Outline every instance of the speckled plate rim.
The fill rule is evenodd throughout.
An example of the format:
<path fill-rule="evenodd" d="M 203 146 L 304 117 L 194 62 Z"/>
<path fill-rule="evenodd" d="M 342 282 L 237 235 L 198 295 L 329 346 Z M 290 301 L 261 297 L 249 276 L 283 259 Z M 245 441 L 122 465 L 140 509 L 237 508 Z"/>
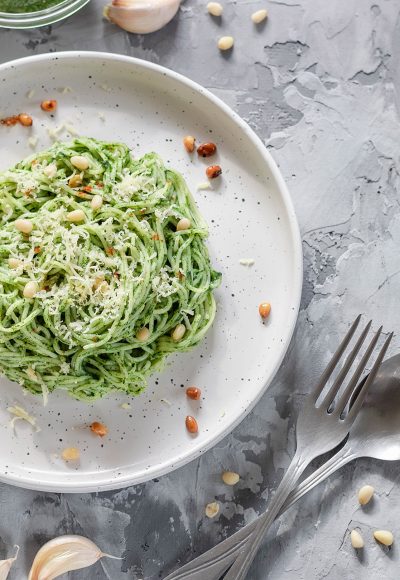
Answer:
<path fill-rule="evenodd" d="M 187 77 L 165 67 L 133 57 L 113 53 L 89 51 L 64 51 L 66 52 L 48 53 L 16 59 L 0 65 L 0 73 L 12 68 L 40 61 L 87 58 L 112 62 L 123 62 L 168 77 L 177 83 L 183 85 L 204 96 L 217 107 L 223 115 L 235 123 L 258 151 L 264 160 L 276 184 L 286 212 L 290 234 L 292 239 L 294 271 L 293 276 L 295 283 L 292 289 L 293 308 L 290 312 L 290 322 L 281 343 L 281 352 L 273 369 L 260 379 L 260 389 L 249 405 L 225 427 L 206 442 L 195 445 L 172 463 L 167 460 L 161 464 L 157 463 L 150 469 L 144 470 L 132 475 L 127 475 L 97 484 L 90 481 L 91 473 L 82 474 L 82 480 L 76 479 L 72 482 L 61 482 L 56 492 L 67 493 L 79 493 L 112 490 L 142 483 L 169 473 L 189 463 L 213 447 L 234 429 L 251 411 L 266 391 L 276 374 L 288 349 L 297 321 L 302 290 L 303 270 L 302 242 L 299 227 L 289 192 L 285 182 L 273 158 L 260 139 L 243 119 L 219 98 L 210 91 Z M 55 491 L 54 485 L 44 485 L 30 477 L 0 476 L 0 481 L 20 487 L 43 491 Z"/>

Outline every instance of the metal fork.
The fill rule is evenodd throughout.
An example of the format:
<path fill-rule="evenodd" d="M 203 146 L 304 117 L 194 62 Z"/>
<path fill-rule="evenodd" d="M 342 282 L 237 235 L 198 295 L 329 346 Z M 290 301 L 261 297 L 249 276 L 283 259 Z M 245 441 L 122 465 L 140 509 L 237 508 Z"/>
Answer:
<path fill-rule="evenodd" d="M 211 559 L 199 557 L 198 565 L 194 568 L 187 565 L 168 576 L 165 580 L 183 580 L 191 578 L 198 580 L 215 580 L 231 565 L 233 553 L 242 544 L 242 551 L 225 578 L 238 580 L 244 578 L 265 532 L 280 511 L 292 489 L 311 460 L 337 446 L 346 436 L 361 406 L 368 389 L 375 377 L 393 335 L 391 333 L 379 353 L 368 377 L 359 392 L 354 394 L 350 411 L 344 414 L 345 410 L 380 336 L 382 326 L 375 334 L 337 404 L 333 407 L 335 398 L 365 340 L 371 325 L 371 320 L 364 329 L 333 384 L 320 405 L 317 403 L 329 378 L 341 359 L 360 322 L 360 316 L 358 316 L 334 355 L 314 390 L 308 397 L 298 420 L 297 429 L 297 449 L 293 460 L 272 501 L 265 514 L 259 517 L 252 527 L 250 540 L 246 534 L 236 545 L 225 551 L 221 550 Z M 247 552 L 248 546 L 253 543 L 253 538 L 258 543 L 250 546 L 251 551 Z"/>

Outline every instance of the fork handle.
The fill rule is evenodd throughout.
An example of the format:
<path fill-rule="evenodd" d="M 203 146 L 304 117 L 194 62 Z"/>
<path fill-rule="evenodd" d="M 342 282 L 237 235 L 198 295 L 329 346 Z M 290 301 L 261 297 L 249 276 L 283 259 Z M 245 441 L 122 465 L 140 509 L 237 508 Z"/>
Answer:
<path fill-rule="evenodd" d="M 225 580 L 244 580 L 267 530 L 274 521 L 288 497 L 291 491 L 295 486 L 301 475 L 311 460 L 308 456 L 298 450 L 295 455 L 291 463 L 265 513 L 259 519 L 256 527 L 252 535 L 229 570 L 225 577 Z"/>

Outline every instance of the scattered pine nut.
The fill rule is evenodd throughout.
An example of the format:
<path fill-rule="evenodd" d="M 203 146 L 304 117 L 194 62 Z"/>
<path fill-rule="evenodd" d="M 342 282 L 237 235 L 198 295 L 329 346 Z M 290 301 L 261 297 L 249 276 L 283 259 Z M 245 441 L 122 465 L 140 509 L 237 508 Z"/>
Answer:
<path fill-rule="evenodd" d="M 222 51 L 230 50 L 233 47 L 234 43 L 234 38 L 231 36 L 223 36 L 225 37 L 221 37 L 218 41 L 218 48 Z"/>
<path fill-rule="evenodd" d="M 74 223 L 78 223 L 84 221 L 85 219 L 85 214 L 83 210 L 77 209 L 72 211 L 67 214 L 66 219 L 70 222 Z"/>
<path fill-rule="evenodd" d="M 32 126 L 33 122 L 32 117 L 29 115 L 25 113 L 21 113 L 18 115 L 18 119 L 21 125 L 26 126 Z"/>
<path fill-rule="evenodd" d="M 26 284 L 23 291 L 23 295 L 24 297 L 29 299 L 34 298 L 39 289 L 37 283 L 33 281 L 30 281 L 26 283 Z"/>
<path fill-rule="evenodd" d="M 195 434 L 198 433 L 198 426 L 197 422 L 195 418 L 191 416 L 187 416 L 185 420 L 185 424 L 187 429 L 189 433 Z"/>
<path fill-rule="evenodd" d="M 195 400 L 199 400 L 201 397 L 201 389 L 197 388 L 198 387 L 191 386 L 186 389 L 186 394 L 189 399 Z"/>
<path fill-rule="evenodd" d="M 360 533 L 356 530 L 352 530 L 350 536 L 351 543 L 353 548 L 358 549 L 360 549 L 364 547 L 364 541 Z"/>
<path fill-rule="evenodd" d="M 104 437 L 108 432 L 108 428 L 103 424 L 99 422 L 95 421 L 90 426 L 91 431 L 95 434 L 101 437 Z"/>
<path fill-rule="evenodd" d="M 33 224 L 30 220 L 21 218 L 20 218 L 15 221 L 15 225 L 16 229 L 25 234 L 28 234 L 32 232 L 33 228 Z"/>
<path fill-rule="evenodd" d="M 61 457 L 66 461 L 76 461 L 79 459 L 80 455 L 79 449 L 78 449 L 74 447 L 68 447 L 70 448 L 65 448 L 62 452 Z"/>
<path fill-rule="evenodd" d="M 220 508 L 219 504 L 216 502 L 212 502 L 208 504 L 207 505 L 205 509 L 205 513 L 208 518 L 213 518 L 219 514 Z"/>
<path fill-rule="evenodd" d="M 80 187 L 82 184 L 82 177 L 78 174 L 72 175 L 68 182 L 68 186 L 72 188 Z"/>
<path fill-rule="evenodd" d="M 87 158 L 81 155 L 75 155 L 70 158 L 70 160 L 71 164 L 75 167 L 81 171 L 87 170 L 89 166 L 89 162 Z"/>
<path fill-rule="evenodd" d="M 195 147 L 195 139 L 193 136 L 189 136 L 189 135 L 184 137 L 183 142 L 185 148 L 188 153 L 192 153 L 194 151 Z"/>
<path fill-rule="evenodd" d="M 265 20 L 268 16 L 267 10 L 266 9 L 262 9 L 257 11 L 252 14 L 251 19 L 255 24 L 259 24 Z"/>
<path fill-rule="evenodd" d="M 239 474 L 235 472 L 229 471 L 227 471 L 222 473 L 222 479 L 225 484 L 230 486 L 234 486 L 235 485 L 239 482 L 240 478 Z"/>
<path fill-rule="evenodd" d="M 143 327 L 137 332 L 136 336 L 137 340 L 143 342 L 147 341 L 150 336 L 150 331 L 147 327 Z"/>
<path fill-rule="evenodd" d="M 57 101 L 53 99 L 51 100 L 43 100 L 40 105 L 42 110 L 48 112 L 52 112 L 56 110 L 57 106 Z"/>
<path fill-rule="evenodd" d="M 393 534 L 389 531 L 385 530 L 378 530 L 373 533 L 375 539 L 380 543 L 386 546 L 390 546 L 393 544 L 394 540 Z"/>
<path fill-rule="evenodd" d="M 20 260 L 16 258 L 12 258 L 12 257 L 8 259 L 8 264 L 11 269 L 16 269 L 22 266 L 23 264 L 24 263 Z"/>
<path fill-rule="evenodd" d="M 207 9 L 208 13 L 212 15 L 212 16 L 219 17 L 222 15 L 223 10 L 223 6 L 218 2 L 209 2 L 207 5 Z"/>
<path fill-rule="evenodd" d="M 181 218 L 178 222 L 176 227 L 176 231 L 183 231 L 188 229 L 191 227 L 191 223 L 189 219 L 187 218 Z"/>
<path fill-rule="evenodd" d="M 271 311 L 271 307 L 270 303 L 266 302 L 259 304 L 259 313 L 262 318 L 265 319 L 268 317 Z"/>
<path fill-rule="evenodd" d="M 369 503 L 369 502 L 372 498 L 374 493 L 374 489 L 373 487 L 369 485 L 365 485 L 359 490 L 358 495 L 358 500 L 360 504 L 361 505 L 365 505 Z"/>
<path fill-rule="evenodd" d="M 173 331 L 171 335 L 172 339 L 174 342 L 178 342 L 182 339 L 186 332 L 186 328 L 184 324 L 178 324 Z"/>
<path fill-rule="evenodd" d="M 220 166 L 218 165 L 213 165 L 206 168 L 206 174 L 209 179 L 214 179 L 218 177 L 222 174 L 222 170 Z"/>
<path fill-rule="evenodd" d="M 93 210 L 96 210 L 101 208 L 103 204 L 103 197 L 100 195 L 96 194 L 92 199 L 91 202 L 91 206 Z"/>

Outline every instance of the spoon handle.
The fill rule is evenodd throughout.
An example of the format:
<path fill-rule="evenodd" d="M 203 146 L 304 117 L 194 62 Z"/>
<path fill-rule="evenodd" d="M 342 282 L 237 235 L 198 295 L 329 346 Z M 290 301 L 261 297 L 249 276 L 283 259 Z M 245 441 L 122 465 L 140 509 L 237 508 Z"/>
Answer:
<path fill-rule="evenodd" d="M 202 580 L 206 577 L 209 580 L 218 580 L 235 560 L 239 551 L 243 548 L 256 526 L 259 518 L 247 525 L 231 536 L 214 547 L 169 575 L 163 580 Z M 352 451 L 350 445 L 345 444 L 334 456 L 327 461 L 302 482 L 291 492 L 279 513 L 278 517 L 314 487 L 323 481 L 339 469 L 357 457 Z"/>

